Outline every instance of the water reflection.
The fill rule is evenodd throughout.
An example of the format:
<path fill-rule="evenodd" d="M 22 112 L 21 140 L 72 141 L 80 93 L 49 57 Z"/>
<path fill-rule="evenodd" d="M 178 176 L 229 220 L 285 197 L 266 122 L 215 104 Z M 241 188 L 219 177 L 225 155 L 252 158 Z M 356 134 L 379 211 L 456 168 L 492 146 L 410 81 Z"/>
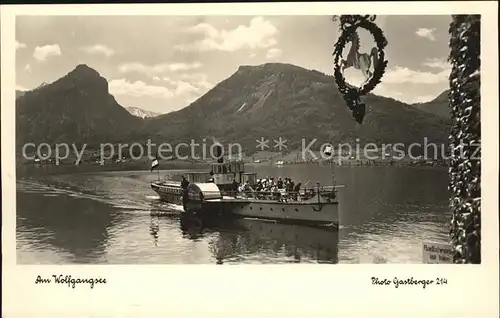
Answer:
<path fill-rule="evenodd" d="M 150 229 L 150 233 L 153 238 L 153 242 L 156 248 L 157 247 L 159 246 L 159 231 L 160 229 L 158 217 L 153 217 L 151 218 Z"/>
<path fill-rule="evenodd" d="M 264 253 L 268 262 L 272 262 L 279 258 L 286 262 L 307 262 L 330 263 L 334 264 L 338 262 L 338 230 L 333 228 L 307 226 L 295 224 L 287 224 L 254 219 L 234 218 L 226 219 L 213 217 L 205 218 L 191 214 L 182 214 L 180 221 L 181 229 L 184 237 L 190 240 L 198 240 L 210 233 L 217 233 L 209 238 L 209 248 L 217 264 L 230 263 L 237 263 L 244 259 L 247 260 Z"/>
<path fill-rule="evenodd" d="M 77 198 L 62 194 L 53 195 L 47 194 L 43 195 L 26 192 L 17 192 L 17 223 L 18 233 L 23 233 L 18 238 L 18 243 L 31 244 L 34 248 L 41 247 L 52 247 L 53 252 L 69 254 L 69 258 L 76 262 L 87 262 L 101 258 L 105 252 L 109 237 L 109 229 L 119 223 L 121 218 L 113 209 L 106 204 L 82 198 Z"/>

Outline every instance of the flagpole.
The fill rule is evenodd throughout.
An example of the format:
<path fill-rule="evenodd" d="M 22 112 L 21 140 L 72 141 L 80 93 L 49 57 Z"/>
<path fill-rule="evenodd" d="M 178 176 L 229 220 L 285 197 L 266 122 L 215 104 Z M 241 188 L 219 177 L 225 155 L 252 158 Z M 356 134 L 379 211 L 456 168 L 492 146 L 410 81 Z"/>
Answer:
<path fill-rule="evenodd" d="M 159 162 L 157 158 L 155 158 L 152 163 L 151 168 L 151 173 L 153 169 L 157 168 L 158 180 L 159 181 L 160 181 L 159 164 Z"/>
<path fill-rule="evenodd" d="M 158 167 L 157 172 L 158 176 L 158 180 L 160 183 L 160 179 L 159 166 L 159 161 L 158 157 L 159 159 L 158 150 L 157 148 L 157 152 L 155 158 L 157 161 L 158 166 L 157 169 Z"/>
<path fill-rule="evenodd" d="M 334 169 L 333 160 L 334 151 L 332 142 L 330 141 L 329 143 L 330 145 L 327 151 L 324 152 L 328 152 L 329 157 L 330 173 L 331 171 L 332 185 L 334 186 L 336 185 L 335 178 L 335 173 Z M 330 147 L 331 145 L 331 149 Z"/>

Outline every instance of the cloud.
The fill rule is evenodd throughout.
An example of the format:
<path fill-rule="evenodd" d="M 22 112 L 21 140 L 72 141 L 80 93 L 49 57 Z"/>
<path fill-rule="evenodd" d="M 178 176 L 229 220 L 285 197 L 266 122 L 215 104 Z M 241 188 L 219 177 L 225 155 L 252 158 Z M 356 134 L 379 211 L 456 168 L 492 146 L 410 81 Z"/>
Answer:
<path fill-rule="evenodd" d="M 16 50 L 24 48 L 28 47 L 27 46 L 27 45 L 23 43 L 21 43 L 16 40 L 15 44 L 16 46 Z"/>
<path fill-rule="evenodd" d="M 401 92 L 394 89 L 390 89 L 388 86 L 381 83 L 379 83 L 372 92 L 373 93 L 380 96 L 389 97 L 393 98 L 400 101 L 404 94 Z"/>
<path fill-rule="evenodd" d="M 423 72 L 402 67 L 398 66 L 387 70 L 382 79 L 381 83 L 378 84 L 372 92 L 377 95 L 392 98 L 409 104 L 428 101 L 434 99 L 436 95 L 427 95 L 430 88 L 428 85 L 433 85 L 432 90 L 441 86 L 445 89 L 448 80 L 449 70 L 443 70 L 437 73 Z M 347 82 L 358 87 L 364 82 L 364 78 L 360 72 L 351 68 L 347 68 L 344 73 Z M 426 93 L 418 95 L 417 87 Z M 426 85 L 422 87 L 416 86 L 420 84 Z M 399 84 L 408 84 L 402 86 Z"/>
<path fill-rule="evenodd" d="M 187 63 L 165 63 L 153 65 L 147 65 L 140 63 L 135 62 L 133 63 L 129 63 L 123 64 L 119 66 L 119 71 L 122 73 L 126 73 L 135 72 L 153 76 L 153 74 L 159 74 L 167 72 L 171 72 L 191 70 L 200 68 L 203 65 L 199 62 Z"/>
<path fill-rule="evenodd" d="M 438 69 L 451 71 L 451 65 L 447 60 L 441 59 L 434 58 L 430 59 L 427 59 L 423 64 L 423 66 L 434 68 Z"/>
<path fill-rule="evenodd" d="M 188 64 L 184 63 L 176 63 L 170 64 L 168 65 L 168 69 L 171 71 L 182 71 L 196 69 L 201 67 L 203 65 L 199 62 L 195 62 L 193 63 Z"/>
<path fill-rule="evenodd" d="M 415 33 L 417 36 L 426 38 L 432 41 L 435 41 L 436 39 L 434 35 L 434 32 L 437 30 L 434 28 L 431 29 L 427 28 L 418 28 L 416 32 Z"/>
<path fill-rule="evenodd" d="M 86 46 L 81 48 L 81 50 L 88 54 L 95 55 L 101 54 L 107 57 L 110 57 L 115 54 L 114 50 L 104 45 L 100 44 L 94 44 L 96 45 Z"/>
<path fill-rule="evenodd" d="M 185 73 L 180 75 L 181 78 L 188 81 L 194 85 L 204 89 L 210 89 L 215 86 L 210 82 L 209 83 L 207 74 L 203 73 Z"/>
<path fill-rule="evenodd" d="M 437 73 L 415 70 L 400 66 L 396 66 L 388 69 L 382 77 L 381 82 L 377 87 L 382 84 L 438 84 L 447 82 L 450 73 L 449 69 L 444 69 L 437 72 Z M 347 81 L 353 85 L 359 86 L 364 82 L 364 78 L 359 71 L 352 68 L 349 68 L 344 71 L 344 75 Z"/>
<path fill-rule="evenodd" d="M 422 64 L 422 66 L 438 70 L 437 72 L 415 70 L 400 66 L 396 66 L 388 69 L 382 78 L 382 83 L 389 84 L 400 84 L 404 83 L 419 84 L 435 84 L 444 83 L 448 81 L 452 66 L 449 62 L 444 59 L 431 58 L 426 60 Z"/>
<path fill-rule="evenodd" d="M 388 84 L 401 84 L 405 83 L 420 84 L 435 84 L 442 83 L 447 81 L 450 73 L 449 69 L 444 69 L 437 73 L 414 70 L 404 67 L 399 66 L 395 66 L 395 67 L 387 70 L 382 79 L 382 82 Z"/>
<path fill-rule="evenodd" d="M 26 64 L 24 68 L 24 70 L 28 73 L 32 73 L 31 65 L 30 64 Z"/>
<path fill-rule="evenodd" d="M 431 101 L 435 99 L 437 97 L 434 95 L 422 95 L 420 96 L 415 96 L 411 101 L 411 103 L 423 103 Z"/>
<path fill-rule="evenodd" d="M 385 85 L 380 82 L 372 92 L 373 93 L 379 96 L 387 97 L 404 102 L 408 104 L 421 103 L 430 101 L 435 99 L 437 95 L 421 95 L 413 96 L 410 94 L 406 94 L 402 92 L 395 89 L 389 85 Z"/>
<path fill-rule="evenodd" d="M 16 85 L 15 88 L 16 91 L 28 91 L 29 89 L 25 87 L 20 85 Z"/>
<path fill-rule="evenodd" d="M 258 48 L 268 48 L 278 43 L 275 37 L 278 32 L 277 28 L 270 22 L 261 17 L 254 17 L 248 26 L 242 25 L 230 30 L 218 30 L 210 24 L 206 23 L 201 23 L 186 30 L 186 32 L 203 35 L 205 39 L 195 42 L 175 45 L 174 48 L 181 51 L 208 51 L 215 50 L 233 52 L 245 48 L 255 49 Z"/>
<path fill-rule="evenodd" d="M 170 98 L 174 96 L 173 92 L 167 88 L 162 86 L 149 85 L 141 81 L 130 82 L 125 79 L 117 79 L 109 82 L 109 88 L 110 92 L 114 95 L 127 95 L 137 97 L 144 97 L 144 96 L 160 98 Z"/>
<path fill-rule="evenodd" d="M 173 83 L 175 86 L 175 95 L 191 94 L 195 94 L 200 92 L 200 88 L 193 85 L 192 84 L 185 81 L 179 80 L 181 81 L 176 81 Z"/>
<path fill-rule="evenodd" d="M 167 84 L 165 86 L 155 85 L 150 85 L 144 82 L 140 81 L 131 82 L 126 79 L 117 79 L 110 81 L 109 86 L 110 92 L 115 95 L 127 95 L 137 97 L 142 97 L 146 96 L 160 98 L 170 98 L 182 95 L 192 97 L 198 97 L 205 93 L 209 89 L 214 86 L 207 79 L 206 74 L 200 73 L 194 73 L 192 74 L 182 74 L 179 79 L 172 79 L 168 77 L 159 78 L 157 75 L 152 78 L 156 81 L 163 80 Z"/>
<path fill-rule="evenodd" d="M 267 51 L 266 58 L 269 59 L 273 59 L 281 56 L 282 54 L 282 50 L 277 48 L 271 48 Z"/>
<path fill-rule="evenodd" d="M 182 74 L 180 79 L 173 79 L 166 77 L 163 78 L 172 88 L 176 95 L 184 95 L 199 96 L 205 93 L 209 89 L 213 87 L 212 83 L 208 82 L 206 74 L 202 73 L 194 73 L 192 74 Z"/>
<path fill-rule="evenodd" d="M 62 55 L 61 50 L 58 44 L 55 44 L 51 45 L 37 46 L 34 50 L 33 57 L 37 60 L 41 62 L 46 61 L 48 58 Z"/>

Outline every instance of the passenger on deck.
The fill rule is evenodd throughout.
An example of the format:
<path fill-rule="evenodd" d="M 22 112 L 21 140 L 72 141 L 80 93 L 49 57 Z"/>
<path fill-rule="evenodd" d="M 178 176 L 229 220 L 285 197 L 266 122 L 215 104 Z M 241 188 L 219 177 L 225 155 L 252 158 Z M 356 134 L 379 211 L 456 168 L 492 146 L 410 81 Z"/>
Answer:
<path fill-rule="evenodd" d="M 265 193 L 267 185 L 266 183 L 267 183 L 266 179 L 261 179 L 260 184 L 260 186 L 258 188 L 259 193 L 258 196 L 259 199 L 264 199 L 265 197 Z"/>
<path fill-rule="evenodd" d="M 282 189 L 283 187 L 283 181 L 281 177 L 280 177 L 277 182 L 277 187 L 278 189 Z"/>
<path fill-rule="evenodd" d="M 279 190 L 281 194 L 281 200 L 285 202 L 287 202 L 289 198 L 289 196 L 291 191 L 289 187 L 289 178 L 285 177 L 283 184 L 283 185 L 282 189 Z"/>
<path fill-rule="evenodd" d="M 276 184 L 274 184 L 273 186 L 272 184 L 271 190 L 272 194 L 272 198 L 279 201 L 280 199 L 281 194 L 280 193 Z"/>
<path fill-rule="evenodd" d="M 265 199 L 267 197 L 267 193 L 266 193 L 268 190 L 268 183 L 267 179 L 263 179 L 261 182 L 261 186 L 259 192 L 260 190 L 259 197 L 261 199 Z"/>
<path fill-rule="evenodd" d="M 181 188 L 185 190 L 186 190 L 189 184 L 189 182 L 184 175 L 183 177 L 182 175 Z"/>
<path fill-rule="evenodd" d="M 253 194 L 254 190 L 248 182 L 244 182 L 246 183 L 242 186 L 242 192 L 243 192 L 245 197 L 253 197 Z"/>
<path fill-rule="evenodd" d="M 214 183 L 215 181 L 213 175 L 215 174 L 211 171 L 209 174 L 210 176 L 208 180 L 209 184 L 210 182 Z"/>
<path fill-rule="evenodd" d="M 187 201 L 188 196 L 187 195 L 187 188 L 189 184 L 189 182 L 186 178 L 185 176 L 182 176 L 181 186 L 182 190 L 182 200 L 184 208 Z"/>
<path fill-rule="evenodd" d="M 294 191 L 294 187 L 295 185 L 293 181 L 289 179 L 289 185 L 288 183 L 289 192 L 293 192 Z"/>
<path fill-rule="evenodd" d="M 238 192 L 238 184 L 234 178 L 233 177 L 232 185 L 231 189 L 233 193 L 233 196 L 236 197 Z"/>
<path fill-rule="evenodd" d="M 300 182 L 296 184 L 293 190 L 293 198 L 294 200 L 298 200 L 299 196 L 300 186 L 301 188 L 301 183 Z"/>
<path fill-rule="evenodd" d="M 262 182 L 260 178 L 259 180 L 258 178 L 257 183 L 255 187 L 256 192 L 257 191 L 261 191 L 262 187 Z"/>

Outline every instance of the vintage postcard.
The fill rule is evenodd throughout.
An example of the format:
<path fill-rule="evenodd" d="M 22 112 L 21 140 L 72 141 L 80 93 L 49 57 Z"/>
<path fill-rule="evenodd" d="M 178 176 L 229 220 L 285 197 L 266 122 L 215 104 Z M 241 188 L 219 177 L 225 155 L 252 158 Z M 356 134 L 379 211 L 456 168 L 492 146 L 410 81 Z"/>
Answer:
<path fill-rule="evenodd" d="M 148 315 L 193 316 L 298 316 L 329 317 L 333 315 L 493 317 L 498 315 L 498 56 L 496 2 L 322 3 L 153 4 L 1 6 L 2 238 L 4 303 L 2 317 L 68 316 L 107 317 Z"/>

